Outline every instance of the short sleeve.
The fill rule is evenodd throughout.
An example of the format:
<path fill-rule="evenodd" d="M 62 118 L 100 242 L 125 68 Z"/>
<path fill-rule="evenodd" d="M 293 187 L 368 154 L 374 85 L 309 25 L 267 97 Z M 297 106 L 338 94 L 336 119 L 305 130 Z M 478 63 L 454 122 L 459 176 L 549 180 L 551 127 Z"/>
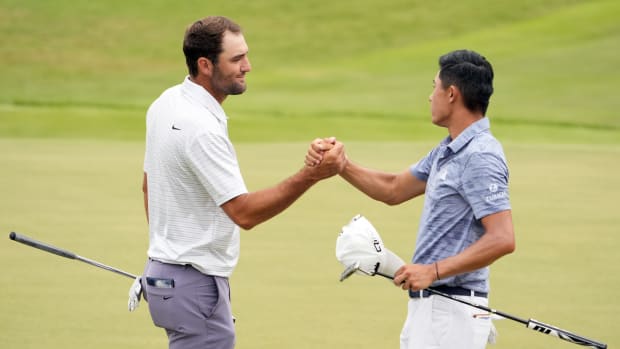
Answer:
<path fill-rule="evenodd" d="M 241 194 L 247 193 L 247 189 L 243 180 L 233 146 L 227 138 L 218 134 L 207 132 L 197 134 L 189 143 L 187 150 L 189 163 L 200 182 L 205 188 L 218 206 Z"/>
<path fill-rule="evenodd" d="M 508 186 L 509 174 L 507 165 L 504 159 L 500 155 L 493 153 L 476 153 L 471 156 L 462 173 L 462 194 L 469 203 L 477 220 L 491 214 L 511 209 L 509 197 L 509 188 Z"/>
<path fill-rule="evenodd" d="M 430 174 L 433 162 L 433 158 L 437 151 L 437 147 L 429 152 L 426 156 L 421 159 L 416 163 L 410 166 L 410 171 L 412 175 L 421 180 L 425 182 L 427 181 Z"/>

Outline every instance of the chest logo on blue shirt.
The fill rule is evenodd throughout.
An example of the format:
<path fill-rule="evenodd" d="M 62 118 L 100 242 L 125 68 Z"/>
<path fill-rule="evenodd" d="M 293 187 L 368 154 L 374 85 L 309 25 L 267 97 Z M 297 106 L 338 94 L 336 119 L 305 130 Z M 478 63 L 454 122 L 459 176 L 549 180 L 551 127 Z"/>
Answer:
<path fill-rule="evenodd" d="M 438 178 L 443 181 L 445 181 L 447 177 L 448 172 L 447 168 L 443 168 L 438 174 Z"/>

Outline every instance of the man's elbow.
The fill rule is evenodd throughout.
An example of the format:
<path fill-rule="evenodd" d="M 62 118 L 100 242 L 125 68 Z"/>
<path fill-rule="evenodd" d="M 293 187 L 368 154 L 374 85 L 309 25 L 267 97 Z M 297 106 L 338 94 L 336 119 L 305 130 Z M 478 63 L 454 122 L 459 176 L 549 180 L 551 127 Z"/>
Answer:
<path fill-rule="evenodd" d="M 397 200 L 399 199 L 393 196 L 388 198 L 381 200 L 380 201 L 389 206 L 394 206 L 398 205 L 402 203 L 402 200 Z"/>
<path fill-rule="evenodd" d="M 511 236 L 504 238 L 502 244 L 501 249 L 503 253 L 501 254 L 504 255 L 510 254 L 514 252 L 516 248 L 516 241 L 515 243 L 514 235 L 511 235 Z"/>
<path fill-rule="evenodd" d="M 248 194 L 242 194 L 221 205 L 221 207 L 228 216 L 236 225 L 245 230 L 250 230 L 261 222 L 254 218 L 249 209 L 250 205 L 248 201 Z"/>
<path fill-rule="evenodd" d="M 249 215 L 240 213 L 244 211 L 228 211 L 226 212 L 231 221 L 241 228 L 245 230 L 250 230 L 255 227 L 258 223 L 254 220 Z"/>
<path fill-rule="evenodd" d="M 233 220 L 237 226 L 238 225 L 241 228 L 245 230 L 250 230 L 256 226 L 258 224 L 254 222 L 253 221 L 241 219 L 236 219 L 238 220 Z"/>
<path fill-rule="evenodd" d="M 515 239 L 513 234 L 499 234 L 494 236 L 492 244 L 493 256 L 494 254 L 493 260 L 496 260 L 504 256 L 512 253 L 515 251 L 516 247 Z"/>

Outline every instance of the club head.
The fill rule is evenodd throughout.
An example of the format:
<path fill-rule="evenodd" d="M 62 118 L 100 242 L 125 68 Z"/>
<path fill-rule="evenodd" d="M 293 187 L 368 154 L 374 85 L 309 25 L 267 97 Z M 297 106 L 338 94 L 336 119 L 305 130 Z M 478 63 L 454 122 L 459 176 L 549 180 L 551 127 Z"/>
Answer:
<path fill-rule="evenodd" d="M 340 277 L 340 282 L 344 281 L 346 279 L 356 272 L 358 269 L 359 271 L 360 263 L 359 261 L 356 262 L 346 267 L 344 271 L 342 273 Z"/>

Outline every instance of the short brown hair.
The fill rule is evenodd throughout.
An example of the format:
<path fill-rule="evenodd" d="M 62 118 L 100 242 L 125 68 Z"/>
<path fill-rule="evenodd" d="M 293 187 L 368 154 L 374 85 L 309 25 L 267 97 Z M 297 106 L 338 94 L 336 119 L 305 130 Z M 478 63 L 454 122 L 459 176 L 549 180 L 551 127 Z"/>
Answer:
<path fill-rule="evenodd" d="M 217 63 L 218 57 L 222 50 L 222 42 L 223 34 L 227 31 L 235 33 L 241 33 L 241 27 L 230 19 L 222 16 L 208 16 L 191 24 L 186 30 L 183 42 L 183 49 L 189 73 L 192 77 L 198 74 L 197 60 L 201 57 L 208 58 L 213 64 Z"/>

